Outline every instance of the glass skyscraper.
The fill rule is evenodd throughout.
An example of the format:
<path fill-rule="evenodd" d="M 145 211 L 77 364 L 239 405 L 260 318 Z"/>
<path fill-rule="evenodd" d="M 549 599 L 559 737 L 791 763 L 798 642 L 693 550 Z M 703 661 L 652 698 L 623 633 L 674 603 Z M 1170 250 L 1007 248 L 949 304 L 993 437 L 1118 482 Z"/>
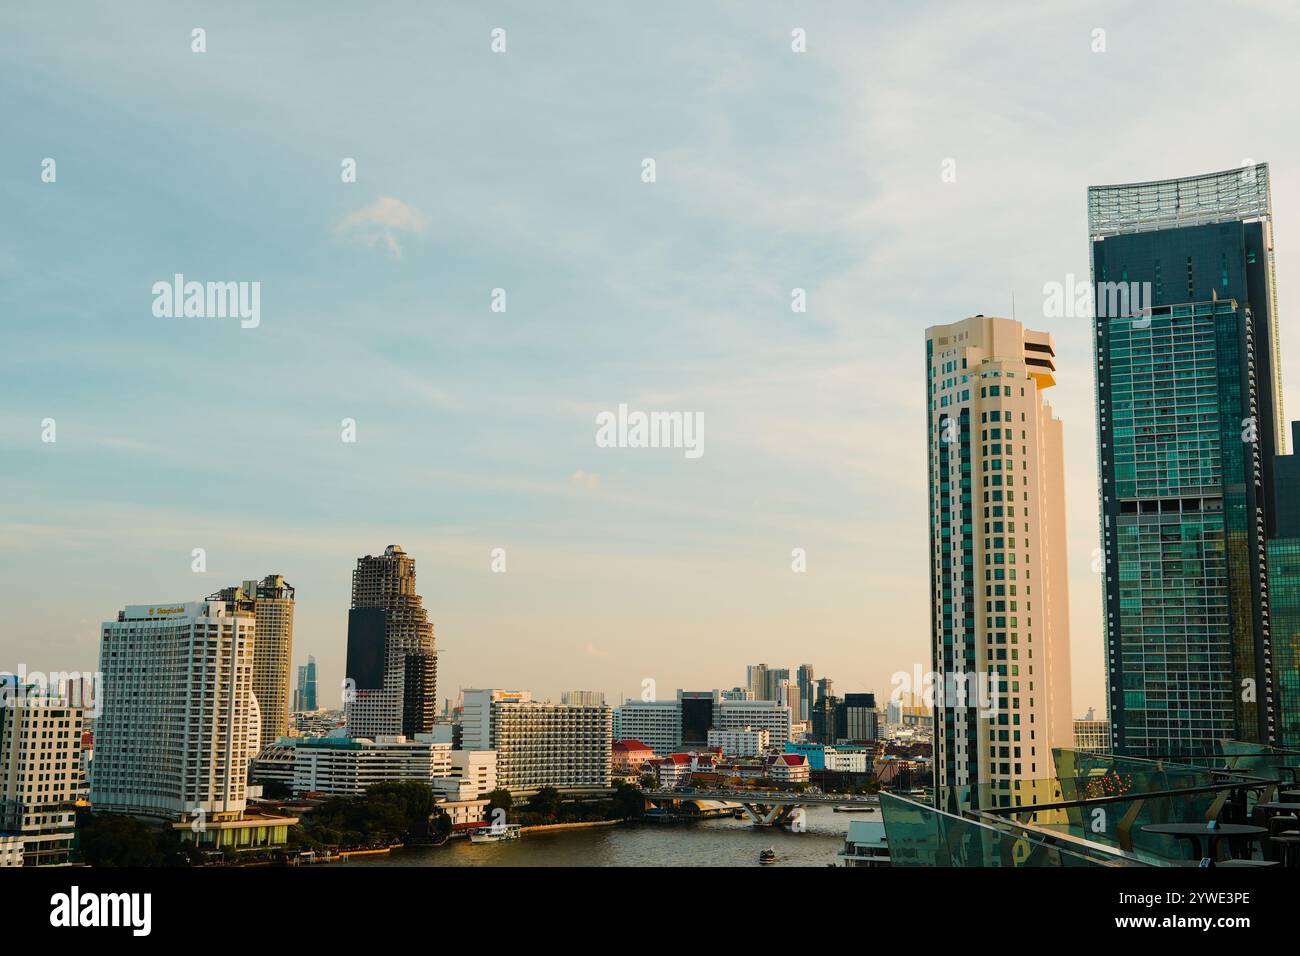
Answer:
<path fill-rule="evenodd" d="M 1292 454 L 1278 457 L 1274 462 L 1275 514 L 1270 526 L 1276 529 L 1276 536 L 1268 540 L 1268 556 L 1271 635 L 1276 673 L 1275 684 L 1279 716 L 1278 725 L 1279 743 L 1282 747 L 1300 749 L 1300 451 L 1300 422 L 1292 422 Z"/>
<path fill-rule="evenodd" d="M 1166 181 L 1090 187 L 1088 198 L 1094 301 L 1094 333 L 1109 711 L 1115 752 L 1143 756 L 1208 754 L 1222 738 L 1279 743 L 1276 682 L 1271 638 L 1267 540 L 1276 533 L 1273 461 L 1284 447 L 1268 166 L 1261 165 Z"/>

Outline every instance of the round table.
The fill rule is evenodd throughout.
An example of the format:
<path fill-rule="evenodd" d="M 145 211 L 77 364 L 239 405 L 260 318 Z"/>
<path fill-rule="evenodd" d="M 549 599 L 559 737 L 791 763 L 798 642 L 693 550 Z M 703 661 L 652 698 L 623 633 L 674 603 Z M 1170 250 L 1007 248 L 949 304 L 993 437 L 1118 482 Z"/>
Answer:
<path fill-rule="evenodd" d="M 1294 804 L 1300 804 L 1300 789 L 1281 790 L 1279 796 L 1286 799 L 1282 801 Z"/>
<path fill-rule="evenodd" d="M 1196 859 L 1206 860 L 1201 851 L 1201 838 L 1206 837 L 1209 841 L 1208 866 L 1214 867 L 1218 843 L 1221 839 L 1234 837 L 1257 838 L 1267 834 L 1267 828 L 1245 824 L 1219 824 L 1212 828 L 1205 823 L 1168 823 L 1164 824 L 1149 824 L 1142 827 L 1143 832 L 1173 836 L 1179 839 L 1191 840 Z"/>

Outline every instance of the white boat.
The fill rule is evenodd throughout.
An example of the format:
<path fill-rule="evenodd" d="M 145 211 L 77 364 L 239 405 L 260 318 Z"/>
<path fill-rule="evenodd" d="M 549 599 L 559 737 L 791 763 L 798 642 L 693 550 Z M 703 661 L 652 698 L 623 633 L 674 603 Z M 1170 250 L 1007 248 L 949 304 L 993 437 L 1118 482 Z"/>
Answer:
<path fill-rule="evenodd" d="M 471 831 L 470 836 L 471 843 L 492 843 L 519 839 L 521 835 L 521 826 L 516 824 L 502 824 Z"/>
<path fill-rule="evenodd" d="M 891 866 L 884 825 L 879 810 L 875 810 L 871 815 L 864 819 L 855 819 L 850 822 L 843 851 L 837 855 L 846 867 L 886 867 Z"/>

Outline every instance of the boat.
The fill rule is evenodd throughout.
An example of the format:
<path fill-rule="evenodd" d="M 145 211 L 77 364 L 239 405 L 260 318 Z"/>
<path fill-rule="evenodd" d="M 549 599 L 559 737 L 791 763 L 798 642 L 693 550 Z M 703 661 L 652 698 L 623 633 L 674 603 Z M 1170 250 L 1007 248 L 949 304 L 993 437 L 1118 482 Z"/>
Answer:
<path fill-rule="evenodd" d="M 878 806 L 872 805 L 837 805 L 833 807 L 833 812 L 840 813 L 870 813 L 878 809 Z"/>
<path fill-rule="evenodd" d="M 762 864 L 770 864 L 776 862 L 776 854 L 774 849 L 769 847 L 762 850 L 759 855 L 759 862 Z"/>
<path fill-rule="evenodd" d="M 469 836 L 471 843 L 493 843 L 519 839 L 521 835 L 521 826 L 517 824 L 501 824 L 479 829 L 471 832 Z"/>
<path fill-rule="evenodd" d="M 878 809 L 865 819 L 855 819 L 850 822 L 843 850 L 837 855 L 846 867 L 887 867 L 891 865 L 884 824 Z"/>

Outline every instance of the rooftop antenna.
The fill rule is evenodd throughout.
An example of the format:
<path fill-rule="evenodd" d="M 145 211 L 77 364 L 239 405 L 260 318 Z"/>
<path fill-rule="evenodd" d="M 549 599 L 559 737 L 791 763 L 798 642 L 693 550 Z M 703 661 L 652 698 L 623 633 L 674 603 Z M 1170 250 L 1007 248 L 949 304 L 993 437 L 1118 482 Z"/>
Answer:
<path fill-rule="evenodd" d="M 1014 321 L 1016 318 L 1015 295 L 1013 287 L 1011 294 L 1011 316 Z"/>

